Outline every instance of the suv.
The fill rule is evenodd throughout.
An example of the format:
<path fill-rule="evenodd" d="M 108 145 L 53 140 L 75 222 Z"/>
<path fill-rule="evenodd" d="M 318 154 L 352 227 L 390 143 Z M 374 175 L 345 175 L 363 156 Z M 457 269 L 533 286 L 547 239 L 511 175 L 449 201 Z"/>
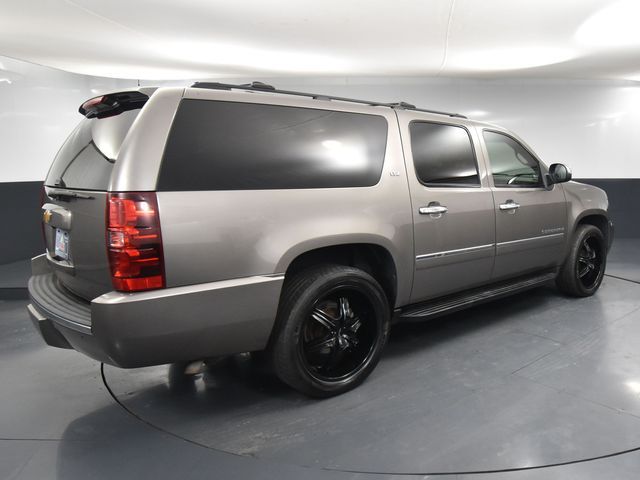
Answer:
<path fill-rule="evenodd" d="M 574 296 L 590 296 L 600 287 L 613 234 L 605 191 L 572 181 L 570 171 L 560 163 L 546 167 L 523 141 L 505 129 L 449 113 L 423 110 L 404 103 L 390 104 L 280 90 L 255 81 L 251 86 L 199 82 L 188 88 L 146 88 L 103 95 L 87 101 L 79 109 L 84 118 L 59 151 L 45 181 L 42 210 L 46 253 L 33 259 L 28 310 L 35 325 L 48 345 L 75 349 L 102 362 L 126 368 L 190 361 L 234 353 L 265 351 L 277 375 L 289 385 L 311 396 L 331 396 L 348 390 L 365 380 L 378 362 L 392 322 L 423 320 L 555 280 L 560 290 Z"/>

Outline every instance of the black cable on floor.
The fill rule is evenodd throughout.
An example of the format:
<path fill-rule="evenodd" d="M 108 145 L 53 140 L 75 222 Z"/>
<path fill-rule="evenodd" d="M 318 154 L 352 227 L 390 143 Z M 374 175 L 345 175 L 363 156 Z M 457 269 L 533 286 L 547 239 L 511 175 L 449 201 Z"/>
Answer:
<path fill-rule="evenodd" d="M 173 432 L 166 430 L 150 422 L 131 410 L 119 400 L 108 384 L 106 380 L 104 369 L 104 363 L 101 363 L 100 370 L 101 368 L 101 377 L 104 385 L 110 395 L 117 404 L 128 413 L 141 422 L 156 430 L 191 444 L 211 450 L 215 450 L 224 453 L 242 458 L 248 458 L 247 456 L 215 449 L 208 446 L 173 433 Z"/>
<path fill-rule="evenodd" d="M 630 279 L 614 275 L 608 274 L 603 275 L 609 277 L 614 278 L 620 280 L 638 284 L 640 284 L 640 281 Z"/>

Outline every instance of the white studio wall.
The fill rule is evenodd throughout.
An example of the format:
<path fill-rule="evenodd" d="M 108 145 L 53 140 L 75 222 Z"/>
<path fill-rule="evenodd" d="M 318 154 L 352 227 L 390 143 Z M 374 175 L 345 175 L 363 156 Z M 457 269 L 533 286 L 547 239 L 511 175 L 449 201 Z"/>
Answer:
<path fill-rule="evenodd" d="M 562 162 L 572 167 L 576 178 L 640 178 L 640 136 L 636 134 L 640 121 L 640 84 L 636 82 L 611 80 L 592 81 L 570 80 L 514 79 L 499 80 L 398 77 L 309 77 L 305 78 L 258 78 L 277 87 L 384 101 L 405 101 L 426 108 L 458 112 L 478 120 L 497 123 L 513 130 L 525 139 L 546 163 Z M 135 86 L 137 81 L 78 75 L 0 56 L 0 141 L 3 167 L 0 171 L 0 182 L 42 181 L 57 149 L 80 119 L 77 109 L 82 101 L 106 91 Z M 164 82 L 142 81 L 144 85 L 189 85 L 192 81 Z M 224 80 L 230 83 L 247 83 L 246 79 Z"/>
<path fill-rule="evenodd" d="M 13 182 L 42 181 L 57 151 L 71 131 L 80 120 L 77 109 L 83 101 L 104 91 L 134 86 L 138 83 L 134 80 L 122 80 L 74 74 L 0 56 L 0 155 L 1 161 L 0 182 Z"/>
<path fill-rule="evenodd" d="M 0 264 L 9 264 L 10 270 L 27 271 L 20 263 L 42 251 L 42 235 L 40 229 L 40 188 L 53 158 L 65 139 L 81 119 L 77 109 L 83 101 L 103 91 L 129 87 L 137 84 L 136 80 L 117 80 L 74 74 L 0 56 L 0 206 L 0 212 L 7 226 L 0 237 Z"/>

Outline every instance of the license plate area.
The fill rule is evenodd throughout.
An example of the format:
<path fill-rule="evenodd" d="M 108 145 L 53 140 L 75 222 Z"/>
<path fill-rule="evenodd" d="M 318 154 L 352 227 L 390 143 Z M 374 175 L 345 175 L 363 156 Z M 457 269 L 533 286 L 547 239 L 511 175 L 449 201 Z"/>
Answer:
<path fill-rule="evenodd" d="M 55 239 L 54 256 L 62 260 L 69 260 L 69 233 L 61 229 L 56 228 Z"/>

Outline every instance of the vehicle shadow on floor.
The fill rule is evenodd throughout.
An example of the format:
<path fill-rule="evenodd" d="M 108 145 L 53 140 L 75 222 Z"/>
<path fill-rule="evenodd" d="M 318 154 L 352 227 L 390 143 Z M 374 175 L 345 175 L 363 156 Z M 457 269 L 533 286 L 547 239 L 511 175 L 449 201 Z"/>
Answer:
<path fill-rule="evenodd" d="M 430 419 L 437 424 L 442 412 L 488 385 L 499 386 L 515 369 L 561 347 L 559 342 L 518 330 L 532 324 L 536 328 L 562 321 L 582 323 L 586 311 L 595 318 L 603 317 L 600 300 L 578 300 L 565 297 L 550 288 L 544 287 L 422 323 L 395 325 L 380 365 L 367 382 L 346 394 L 324 400 L 308 398 L 285 385 L 272 373 L 263 355 L 241 354 L 209 360 L 203 372 L 197 375 L 184 375 L 184 365 L 150 367 L 128 371 L 105 366 L 106 382 L 116 398 L 132 416 L 161 430 L 213 449 L 238 455 L 266 458 L 288 458 L 290 462 L 308 464 L 292 452 L 306 452 L 306 444 L 323 451 L 330 445 L 350 444 L 357 432 L 384 432 L 391 424 L 399 436 L 404 424 L 411 432 L 421 428 L 415 419 Z M 498 413 L 493 406 L 495 402 L 482 403 L 487 395 L 480 393 L 475 406 L 486 412 L 485 419 Z M 517 398 L 513 388 L 507 386 L 502 389 Z M 550 392 L 557 395 L 551 388 L 540 394 L 543 399 Z M 447 432 L 447 425 L 439 425 L 443 432 Z"/>
<path fill-rule="evenodd" d="M 52 442 L 46 446 L 50 449 L 58 449 L 54 453 L 56 458 L 55 473 L 48 468 L 39 478 L 55 478 L 60 479 L 85 478 L 110 480 L 116 478 L 154 478 L 158 479 L 179 478 L 183 480 L 202 478 L 203 472 L 216 472 L 223 477 L 233 477 L 240 467 L 247 470 L 247 478 L 255 477 L 255 465 L 227 453 L 203 448 L 145 424 L 131 416 L 118 405 L 113 404 L 76 419 L 68 425 L 59 442 Z"/>
<path fill-rule="evenodd" d="M 185 375 L 185 364 L 174 364 L 167 367 L 150 367 L 148 376 L 144 374 L 145 369 L 135 378 L 127 379 L 128 372 L 106 367 L 106 379 L 114 378 L 114 394 L 134 410 L 143 406 L 162 403 L 164 408 L 188 411 L 190 416 L 195 411 L 209 415 L 216 411 L 226 413 L 253 405 L 263 405 L 259 408 L 284 408 L 318 401 L 304 396 L 294 391 L 280 381 L 271 370 L 266 354 L 260 352 L 235 355 L 207 360 L 203 373 L 196 375 Z M 544 287 L 510 297 L 500 302 L 493 302 L 423 322 L 398 324 L 393 326 L 388 344 L 383 354 L 381 363 L 390 358 L 410 355 L 417 350 L 426 350 L 437 345 L 454 340 L 460 336 L 467 336 L 483 329 L 494 330 L 508 327 L 513 312 L 536 311 L 548 303 L 562 301 L 562 297 L 553 289 Z M 164 369 L 165 374 L 160 374 L 159 369 Z"/>
<path fill-rule="evenodd" d="M 492 331 L 510 328 L 514 313 L 537 312 L 549 304 L 567 299 L 550 286 L 541 287 L 482 304 L 466 309 L 422 321 L 398 323 L 392 327 L 387 347 L 382 359 L 405 354 L 416 349 L 424 349 L 453 340 L 460 336 L 469 336 L 483 330 Z"/>

